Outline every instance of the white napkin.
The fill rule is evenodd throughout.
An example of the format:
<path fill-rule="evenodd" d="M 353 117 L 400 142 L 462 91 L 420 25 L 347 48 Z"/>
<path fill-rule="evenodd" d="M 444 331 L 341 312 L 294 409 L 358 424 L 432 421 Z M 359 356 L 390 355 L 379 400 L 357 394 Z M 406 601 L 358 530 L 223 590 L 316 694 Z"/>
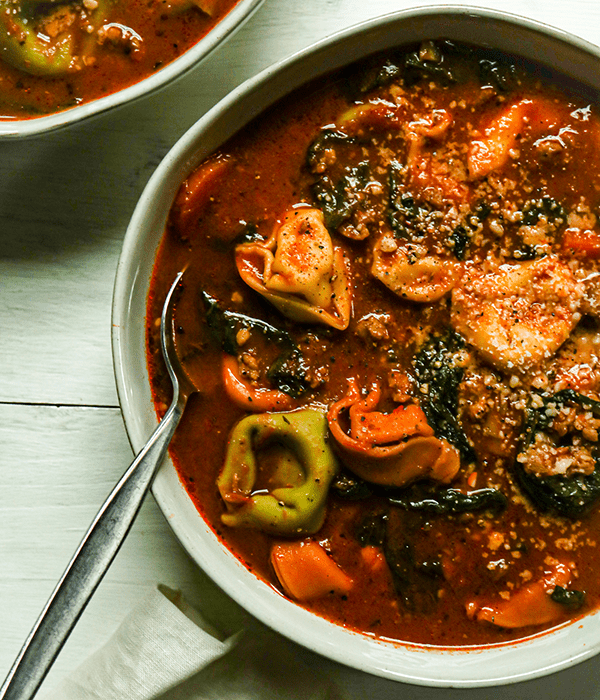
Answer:
<path fill-rule="evenodd" d="M 336 700 L 341 696 L 327 678 L 315 674 L 298 655 L 293 644 L 258 624 L 239 633 L 224 642 L 219 640 L 208 624 L 174 591 L 159 586 L 129 614 L 107 644 L 95 653 L 42 700 L 318 700 Z"/>

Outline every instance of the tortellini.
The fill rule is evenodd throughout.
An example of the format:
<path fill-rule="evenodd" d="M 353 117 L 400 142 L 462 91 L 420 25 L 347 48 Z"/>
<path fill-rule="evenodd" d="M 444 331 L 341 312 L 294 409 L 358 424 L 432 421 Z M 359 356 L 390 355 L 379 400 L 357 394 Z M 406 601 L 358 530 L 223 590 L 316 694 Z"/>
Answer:
<path fill-rule="evenodd" d="M 94 51 L 96 43 L 95 33 L 105 19 L 109 5 L 107 0 L 100 0 L 93 9 L 79 8 L 70 3 L 46 3 L 29 0 L 21 0 L 15 3 L 8 0 L 0 0 L 0 58 L 10 64 L 27 73 L 49 77 L 59 76 L 82 68 L 90 58 Z M 77 32 L 83 32 L 84 40 L 76 41 Z"/>
<path fill-rule="evenodd" d="M 352 308 L 352 292 L 348 266 L 342 249 L 334 246 L 323 220 L 322 212 L 315 208 L 301 207 L 289 211 L 285 216 L 283 222 L 266 241 L 243 243 L 236 247 L 236 264 L 240 275 L 245 282 L 275 306 L 290 319 L 301 322 L 326 324 L 339 330 L 346 329 L 350 320 Z"/>
<path fill-rule="evenodd" d="M 401 298 L 423 303 L 431 303 L 449 293 L 457 282 L 461 272 L 461 265 L 458 261 L 429 254 L 425 247 L 417 244 L 399 243 L 391 233 L 382 236 L 375 245 L 373 252 L 372 274 Z"/>
<path fill-rule="evenodd" d="M 295 407 L 295 402 L 292 397 L 280 390 L 254 386 L 250 383 L 243 380 L 239 373 L 237 358 L 224 353 L 222 360 L 222 374 L 223 386 L 228 397 L 237 405 L 246 411 L 261 412 L 290 410 Z"/>
<path fill-rule="evenodd" d="M 506 108 L 492 120 L 485 130 L 483 138 L 474 140 L 470 145 L 468 159 L 469 175 L 475 179 L 484 177 L 494 170 L 498 170 L 504 166 L 509 159 L 511 149 L 515 148 L 518 136 L 523 128 L 523 122 L 531 104 L 531 100 L 523 100 Z"/>
<path fill-rule="evenodd" d="M 453 327 L 490 362 L 501 369 L 527 369 L 552 356 L 567 339 L 580 319 L 579 307 L 584 293 L 583 285 L 576 281 L 568 266 L 552 255 L 537 260 L 504 264 L 489 271 L 475 264 L 469 266 L 459 285 L 453 290 L 451 316 Z"/>
<path fill-rule="evenodd" d="M 519 143 L 526 139 L 543 137 L 551 139 L 561 148 L 565 148 L 570 134 L 578 133 L 571 124 L 573 116 L 571 110 L 553 101 L 538 98 L 536 99 L 522 99 L 501 109 L 484 128 L 479 127 L 479 131 L 483 131 L 483 135 L 470 143 L 468 155 L 468 169 L 471 179 L 479 179 L 487 176 L 491 173 L 502 169 L 518 151 Z"/>
<path fill-rule="evenodd" d="M 73 57 L 73 39 L 69 33 L 60 36 L 54 41 L 45 41 L 38 36 L 30 21 L 24 14 L 18 5 L 15 12 L 13 4 L 4 0 L 0 5 L 0 57 L 7 62 L 20 69 L 29 73 L 50 76 L 63 74 L 69 70 Z"/>
<path fill-rule="evenodd" d="M 327 442 L 327 421 L 324 414 L 311 408 L 293 412 L 249 415 L 236 424 L 230 436 L 224 465 L 216 483 L 228 510 L 221 518 L 226 526 L 254 528 L 275 535 L 301 535 L 317 533 L 323 523 L 329 486 L 338 469 L 337 460 Z M 261 480 L 269 484 L 268 492 L 256 488 L 259 477 L 261 452 L 268 466 L 268 474 L 261 475 Z"/>
<path fill-rule="evenodd" d="M 335 442 L 335 447 L 347 468 L 366 481 L 383 486 L 402 487 L 419 479 L 428 478 L 447 484 L 454 478 L 460 467 L 460 459 L 457 450 L 445 440 L 436 438 L 421 408 L 414 404 L 400 405 L 392 413 L 386 414 L 374 410 L 380 399 L 380 388 L 375 384 L 366 398 L 362 399 L 355 379 L 350 379 L 348 394 L 331 407 L 328 414 L 329 427 Z"/>
<path fill-rule="evenodd" d="M 554 599 L 553 594 L 557 587 L 566 590 L 573 577 L 572 567 L 555 559 L 551 564 L 547 565 L 541 577 L 529 583 L 518 589 L 507 599 L 500 598 L 492 602 L 470 601 L 467 605 L 467 614 L 480 622 L 491 624 L 508 629 L 516 629 L 536 625 L 547 624 L 556 620 L 560 620 L 564 613 L 564 606 Z"/>

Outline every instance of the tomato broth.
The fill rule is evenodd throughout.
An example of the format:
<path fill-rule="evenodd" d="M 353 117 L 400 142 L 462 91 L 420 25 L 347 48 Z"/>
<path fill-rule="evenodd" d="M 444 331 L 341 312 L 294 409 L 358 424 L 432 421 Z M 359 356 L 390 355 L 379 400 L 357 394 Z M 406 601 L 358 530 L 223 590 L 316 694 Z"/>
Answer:
<path fill-rule="evenodd" d="M 190 174 L 173 203 L 155 265 L 147 311 L 148 363 L 158 415 L 164 414 L 170 394 L 159 351 L 158 320 L 166 292 L 178 269 L 187 266 L 177 310 L 177 348 L 201 391 L 189 404 L 170 453 L 187 492 L 220 539 L 249 569 L 298 604 L 341 625 L 378 638 L 447 646 L 495 643 L 521 638 L 576 618 L 597 607 L 600 593 L 598 428 L 600 424 L 599 264 L 600 126 L 596 104 L 548 72 L 511 56 L 439 39 L 378 55 L 298 89 L 240 132 Z"/>
<path fill-rule="evenodd" d="M 238 0 L 200 0 L 194 2 L 183 0 L 128 0 L 121 2 L 106 0 L 61 1 L 52 3 L 8 0 L 0 3 L 0 120 L 24 119 L 55 113 L 119 91 L 151 75 L 180 56 L 200 40 L 231 10 Z"/>

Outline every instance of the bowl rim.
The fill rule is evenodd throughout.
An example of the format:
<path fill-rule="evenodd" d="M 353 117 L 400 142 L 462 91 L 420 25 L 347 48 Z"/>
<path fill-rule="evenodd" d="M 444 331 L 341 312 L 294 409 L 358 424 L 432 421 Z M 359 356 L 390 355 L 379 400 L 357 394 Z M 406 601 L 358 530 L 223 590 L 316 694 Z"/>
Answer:
<path fill-rule="evenodd" d="M 513 642 L 473 647 L 443 647 L 386 642 L 342 628 L 297 606 L 246 569 L 222 544 L 196 510 L 181 484 L 169 458 L 160 470 L 152 489 L 158 504 L 181 543 L 198 565 L 237 603 L 268 626 L 292 640 L 338 663 L 387 679 L 423 686 L 465 688 L 486 687 L 530 680 L 563 670 L 600 652 L 600 640 L 594 628 L 600 611 L 592 612 L 580 620 Z M 417 20 L 497 23 L 518 33 L 531 34 L 576 53 L 571 69 L 577 70 L 579 53 L 595 63 L 600 62 L 600 49 L 584 39 L 532 19 L 497 10 L 463 5 L 431 5 L 388 13 L 345 28 L 277 62 L 245 81 L 205 114 L 175 144 L 151 176 L 134 211 L 124 239 L 115 279 L 112 313 L 112 349 L 117 391 L 129 438 L 135 451 L 140 449 L 150 433 L 142 427 L 154 410 L 141 403 L 131 380 L 126 345 L 130 319 L 135 323 L 135 300 L 148 286 L 149 272 L 141 270 L 154 257 L 165 223 L 164 205 L 173 201 L 182 173 L 188 174 L 201 160 L 245 124 L 287 92 L 318 74 L 314 70 L 300 82 L 290 81 L 290 75 L 297 77 L 310 60 L 316 61 L 323 52 L 332 52 L 368 36 L 393 34 L 393 29 Z M 235 104 L 247 107 L 252 100 L 265 100 L 257 110 L 246 110 L 230 133 L 224 136 L 220 124 L 234 113 Z M 146 232 L 146 244 L 140 250 L 139 231 Z M 196 531 L 191 533 L 185 518 L 192 518 Z M 586 83 L 584 71 L 576 80 Z M 361 49 L 364 56 L 377 49 Z M 319 72 L 330 72 L 330 64 Z M 310 635 L 302 631 L 309 624 Z M 280 92 L 272 96 L 274 85 Z M 389 48 L 395 44 L 388 36 Z M 338 64 L 353 62 L 351 58 Z M 417 35 L 414 41 L 426 37 Z"/>
<path fill-rule="evenodd" d="M 237 4 L 204 36 L 180 56 L 166 65 L 158 71 L 138 81 L 127 87 L 107 95 L 55 113 L 24 119 L 0 119 L 0 140 L 30 137 L 54 131 L 107 112 L 121 106 L 135 102 L 144 97 L 175 83 L 206 58 L 224 41 L 237 31 L 265 0 L 240 0 Z"/>

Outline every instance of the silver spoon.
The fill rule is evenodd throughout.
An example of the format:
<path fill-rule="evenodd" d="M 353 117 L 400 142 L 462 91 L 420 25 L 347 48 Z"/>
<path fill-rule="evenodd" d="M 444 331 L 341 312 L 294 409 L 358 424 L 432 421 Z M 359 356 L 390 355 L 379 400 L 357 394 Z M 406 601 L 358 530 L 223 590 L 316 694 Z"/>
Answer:
<path fill-rule="evenodd" d="M 183 272 L 179 272 L 169 291 L 162 311 L 160 330 L 162 352 L 173 387 L 173 398 L 169 408 L 151 437 L 121 478 L 97 514 L 25 642 L 0 690 L 0 700 L 28 700 L 34 696 L 89 600 L 115 557 L 133 522 L 156 473 L 166 454 L 168 446 L 181 417 L 188 398 L 196 389 L 179 362 L 174 343 L 173 317 L 177 289 L 181 282 Z"/>

